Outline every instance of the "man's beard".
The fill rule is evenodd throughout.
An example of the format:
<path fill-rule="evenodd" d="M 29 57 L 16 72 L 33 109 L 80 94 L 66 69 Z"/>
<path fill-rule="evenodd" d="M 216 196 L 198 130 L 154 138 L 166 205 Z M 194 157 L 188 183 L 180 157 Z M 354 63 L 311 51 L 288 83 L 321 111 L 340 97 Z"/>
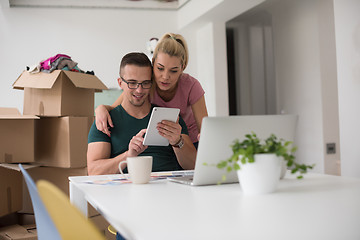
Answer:
<path fill-rule="evenodd" d="M 140 107 L 144 105 L 145 101 L 144 99 L 142 102 L 136 102 L 132 100 L 129 100 L 129 101 L 132 105 L 136 107 Z"/>

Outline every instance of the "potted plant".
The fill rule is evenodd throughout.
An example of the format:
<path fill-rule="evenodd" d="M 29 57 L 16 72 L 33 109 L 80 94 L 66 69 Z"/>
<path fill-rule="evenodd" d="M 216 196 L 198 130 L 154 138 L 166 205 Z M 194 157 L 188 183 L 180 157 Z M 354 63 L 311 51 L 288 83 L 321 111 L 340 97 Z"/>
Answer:
<path fill-rule="evenodd" d="M 231 146 L 233 153 L 231 157 L 218 163 L 217 167 L 221 169 L 226 168 L 228 172 L 236 170 L 238 175 L 240 184 L 245 194 L 257 194 L 273 192 L 276 188 L 280 177 L 282 162 L 285 161 L 287 167 L 291 168 L 291 173 L 299 173 L 298 178 L 303 178 L 302 174 L 306 173 L 308 169 L 312 169 L 314 165 L 299 164 L 295 162 L 294 152 L 296 151 L 296 147 L 291 147 L 292 142 L 279 139 L 272 133 L 264 142 L 260 140 L 255 133 L 245 135 L 244 141 L 235 140 Z"/>

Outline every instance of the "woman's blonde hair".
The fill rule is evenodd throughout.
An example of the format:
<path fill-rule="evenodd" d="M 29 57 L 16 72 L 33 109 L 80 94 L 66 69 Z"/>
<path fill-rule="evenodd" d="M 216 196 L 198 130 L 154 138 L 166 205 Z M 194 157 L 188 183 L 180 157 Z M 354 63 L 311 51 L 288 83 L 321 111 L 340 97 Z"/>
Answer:
<path fill-rule="evenodd" d="M 182 71 L 183 70 L 187 67 L 188 61 L 188 51 L 187 44 L 183 36 L 179 34 L 169 33 L 167 33 L 162 36 L 157 44 L 153 54 L 152 62 L 154 66 L 155 59 L 156 59 L 159 52 L 165 53 L 171 56 L 175 56 L 180 58 L 182 67 Z"/>

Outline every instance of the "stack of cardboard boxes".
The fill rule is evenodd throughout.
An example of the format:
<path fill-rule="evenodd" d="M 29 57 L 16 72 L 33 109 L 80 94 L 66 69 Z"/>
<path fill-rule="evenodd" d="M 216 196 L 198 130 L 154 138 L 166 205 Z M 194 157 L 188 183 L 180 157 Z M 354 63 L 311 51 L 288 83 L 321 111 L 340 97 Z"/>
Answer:
<path fill-rule="evenodd" d="M 68 71 L 56 70 L 51 73 L 43 73 L 31 74 L 25 71 L 18 78 L 13 85 L 14 89 L 24 89 L 24 106 L 22 115 L 15 109 L 0 108 L 0 192 L 0 217 L 16 212 L 23 214 L 33 214 L 32 204 L 22 175 L 17 167 L 17 163 L 26 163 L 27 170 L 34 180 L 45 179 L 53 183 L 66 193 L 69 193 L 68 176 L 74 176 L 87 175 L 87 163 L 86 159 L 87 147 L 87 136 L 94 119 L 94 91 L 101 91 L 107 88 L 96 76 L 92 75 Z"/>

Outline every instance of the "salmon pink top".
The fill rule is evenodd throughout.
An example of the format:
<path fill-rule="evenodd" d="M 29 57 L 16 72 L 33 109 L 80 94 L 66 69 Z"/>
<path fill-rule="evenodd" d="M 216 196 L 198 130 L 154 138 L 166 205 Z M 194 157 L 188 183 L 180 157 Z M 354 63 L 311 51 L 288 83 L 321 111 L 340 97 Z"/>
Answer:
<path fill-rule="evenodd" d="M 193 77 L 188 74 L 183 73 L 180 77 L 178 83 L 177 89 L 174 97 L 169 101 L 164 101 L 158 94 L 156 90 L 151 103 L 161 107 L 178 108 L 180 109 L 180 114 L 187 126 L 190 138 L 193 142 L 197 142 L 197 136 L 199 133 L 196 122 L 191 106 L 199 100 L 205 93 L 199 81 Z"/>

